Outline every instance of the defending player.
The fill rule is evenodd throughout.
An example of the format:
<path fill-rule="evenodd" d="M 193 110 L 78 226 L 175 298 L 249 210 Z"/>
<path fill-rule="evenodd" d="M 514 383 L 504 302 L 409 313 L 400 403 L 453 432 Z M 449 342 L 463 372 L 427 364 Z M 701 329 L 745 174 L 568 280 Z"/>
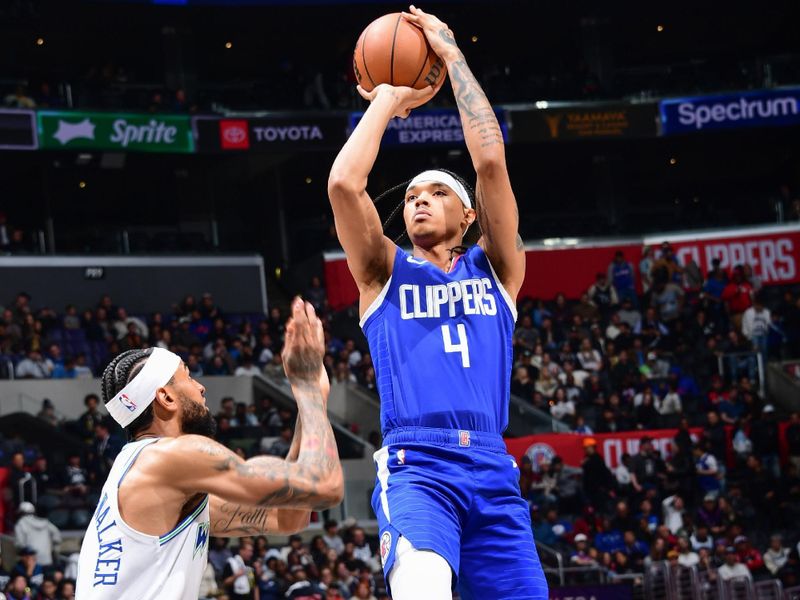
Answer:
<path fill-rule="evenodd" d="M 404 117 L 438 91 L 379 85 L 369 93 L 358 90 L 371 104 L 332 166 L 328 187 L 338 235 L 360 293 L 361 325 L 368 339 L 378 381 L 384 447 L 375 454 L 378 477 L 372 503 L 380 523 L 380 551 L 394 600 L 451 599 L 452 573 L 456 573 L 462 599 L 547 598 L 547 588 L 532 537 L 528 507 L 519 494 L 517 465 L 507 453 L 501 436 L 507 422 L 516 296 L 524 279 L 525 257 L 518 231 L 518 214 L 506 167 L 503 139 L 495 114 L 457 46 L 452 32 L 439 19 L 413 7 L 403 18 L 422 28 L 433 49 L 446 63 L 462 122 L 465 139 L 477 176 L 475 195 L 461 177 L 441 170 L 422 172 L 406 185 L 403 217 L 414 250 L 408 255 L 383 234 L 380 218 L 365 188 L 384 132 L 392 116 Z M 462 252 L 462 237 L 477 217 L 482 233 L 478 244 Z"/>
<path fill-rule="evenodd" d="M 119 355 L 103 373 L 103 393 L 107 408 L 133 440 L 123 448 L 112 468 L 81 548 L 76 595 L 81 600 L 196 600 L 206 563 L 209 536 L 244 536 L 262 533 L 291 533 L 306 527 L 311 510 L 337 505 L 343 496 L 343 480 L 335 440 L 325 411 L 329 384 L 322 365 L 324 342 L 322 326 L 311 305 L 296 298 L 287 327 L 283 361 L 298 407 L 299 416 L 293 445 L 286 460 L 260 456 L 246 461 L 211 439 L 215 424 L 205 404 L 203 385 L 193 380 L 179 356 L 162 349 L 132 350 Z"/>

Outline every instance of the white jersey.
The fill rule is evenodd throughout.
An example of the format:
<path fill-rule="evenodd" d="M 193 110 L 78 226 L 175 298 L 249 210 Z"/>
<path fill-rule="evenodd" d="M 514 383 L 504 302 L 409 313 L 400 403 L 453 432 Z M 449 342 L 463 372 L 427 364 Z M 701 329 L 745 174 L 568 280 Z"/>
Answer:
<path fill-rule="evenodd" d="M 102 490 L 101 497 L 84 538 L 80 554 L 76 596 L 77 600 L 197 600 L 202 576 L 207 563 L 210 514 L 207 496 L 171 531 L 161 536 L 149 535 L 136 531 L 124 522 L 120 514 L 117 494 L 119 486 L 141 451 L 158 439 L 146 439 L 127 444 L 117 457 Z"/>

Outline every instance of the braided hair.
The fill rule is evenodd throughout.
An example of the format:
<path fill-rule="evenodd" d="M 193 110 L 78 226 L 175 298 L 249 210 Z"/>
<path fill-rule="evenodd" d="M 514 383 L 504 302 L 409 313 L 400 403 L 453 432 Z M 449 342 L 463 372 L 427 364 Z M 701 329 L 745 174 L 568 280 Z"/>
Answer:
<path fill-rule="evenodd" d="M 473 207 L 477 210 L 476 199 L 476 195 L 474 189 L 463 177 L 456 173 L 444 168 L 435 169 L 441 171 L 450 175 L 464 186 Z M 480 236 L 480 229 L 476 219 L 474 227 L 470 227 L 464 237 L 465 246 L 459 246 L 455 248 L 459 253 L 463 253 L 469 245 L 476 243 Z M 382 226 L 385 233 L 389 235 L 388 230 L 398 215 L 402 213 L 405 203 L 404 197 L 392 210 L 389 215 L 383 222 Z M 405 191 L 412 179 L 409 179 L 386 190 L 377 196 L 374 200 L 376 206 L 383 200 L 391 196 L 401 189 Z M 397 245 L 407 237 L 407 233 L 404 228 L 393 240 Z"/>
<path fill-rule="evenodd" d="M 148 358 L 153 353 L 153 348 L 145 349 L 132 349 L 117 355 L 105 369 L 102 376 L 102 390 L 103 402 L 107 403 L 121 391 L 143 368 Z M 150 426 L 154 417 L 152 404 L 150 404 L 136 419 L 125 428 L 127 434 L 130 440 L 140 431 Z"/>

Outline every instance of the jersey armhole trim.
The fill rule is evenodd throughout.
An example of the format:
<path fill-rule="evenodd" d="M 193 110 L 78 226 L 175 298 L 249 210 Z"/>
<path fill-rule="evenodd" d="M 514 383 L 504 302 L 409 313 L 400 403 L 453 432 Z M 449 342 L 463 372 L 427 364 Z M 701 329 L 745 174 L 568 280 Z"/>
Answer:
<path fill-rule="evenodd" d="M 178 535 L 191 524 L 204 509 L 208 505 L 209 497 L 207 494 L 202 501 L 198 505 L 188 516 L 171 531 L 164 535 L 159 537 L 159 545 L 162 546 Z"/>
<path fill-rule="evenodd" d="M 360 328 L 363 329 L 367 321 L 381 306 L 387 294 L 392 281 L 392 276 L 390 276 L 379 294 L 369 306 L 360 320 L 359 323 Z"/>
<path fill-rule="evenodd" d="M 122 473 L 117 484 L 118 490 L 123 480 L 135 462 L 142 451 L 151 444 L 159 441 L 159 438 L 154 438 L 156 439 L 149 440 L 136 450 L 132 456 L 129 460 Z"/>
<path fill-rule="evenodd" d="M 504 286 L 500 281 L 492 264 L 491 261 L 485 251 L 481 248 L 488 264 L 493 278 L 515 321 L 516 323 L 518 316 L 516 306 Z"/>

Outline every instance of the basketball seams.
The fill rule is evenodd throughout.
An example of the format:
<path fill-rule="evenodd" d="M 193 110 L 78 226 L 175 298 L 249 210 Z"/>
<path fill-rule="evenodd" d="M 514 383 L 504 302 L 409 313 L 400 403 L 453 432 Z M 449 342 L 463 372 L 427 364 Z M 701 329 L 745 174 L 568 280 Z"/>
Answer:
<path fill-rule="evenodd" d="M 402 15 L 398 14 L 397 20 L 395 26 L 393 34 L 391 50 L 390 55 L 390 85 L 395 85 L 394 80 L 394 62 L 395 48 L 398 30 L 402 19 Z"/>
<path fill-rule="evenodd" d="M 365 73 L 369 79 L 372 85 L 372 90 L 376 87 L 375 83 L 369 72 L 369 70 L 366 59 L 365 50 L 366 43 L 368 36 L 369 29 L 372 27 L 372 22 L 363 33 L 363 41 L 361 45 L 362 53 L 362 63 L 364 67 Z"/>
<path fill-rule="evenodd" d="M 424 57 L 419 71 L 413 82 L 410 83 L 410 87 L 414 88 L 416 84 L 429 62 L 431 51 L 430 45 L 425 38 L 426 48 L 428 51 Z"/>

